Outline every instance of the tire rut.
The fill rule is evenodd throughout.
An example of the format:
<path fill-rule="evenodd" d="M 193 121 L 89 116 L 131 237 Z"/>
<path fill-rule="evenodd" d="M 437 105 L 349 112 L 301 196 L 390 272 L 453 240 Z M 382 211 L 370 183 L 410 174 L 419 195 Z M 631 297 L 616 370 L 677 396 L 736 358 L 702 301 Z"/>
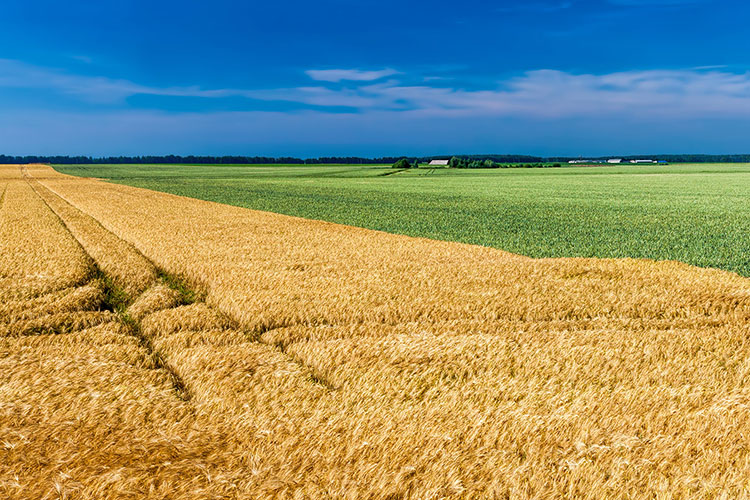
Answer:
<path fill-rule="evenodd" d="M 241 326 L 237 320 L 216 307 L 211 306 L 205 302 L 205 292 L 201 290 L 194 290 L 180 277 L 170 273 L 156 265 L 153 261 L 137 249 L 132 243 L 108 230 L 99 220 L 71 203 L 59 194 L 32 177 L 25 172 L 26 177 L 53 196 L 57 198 L 67 205 L 94 221 L 99 227 L 119 240 L 127 244 L 154 267 L 162 282 L 179 293 L 183 300 L 182 305 L 195 302 L 202 303 L 209 309 L 224 318 L 232 329 L 243 333 L 246 338 L 251 342 L 273 348 L 287 359 L 300 367 L 312 383 L 323 387 L 329 391 L 338 391 L 338 387 L 321 374 L 316 369 L 297 357 L 292 355 L 278 345 L 266 342 L 261 339 L 261 333 L 247 330 Z M 188 400 L 193 397 L 189 387 L 169 363 L 165 356 L 155 349 L 152 342 L 142 333 L 140 322 L 129 317 L 123 310 L 119 313 L 134 331 L 134 335 L 141 341 L 146 349 L 153 354 L 160 364 L 173 378 L 176 392 Z M 50 207 L 69 231 L 70 229 L 62 218 Z M 107 275 L 99 270 L 102 275 Z"/>
<path fill-rule="evenodd" d="M 165 372 L 168 376 L 176 396 L 183 401 L 191 401 L 192 395 L 184 381 L 161 353 L 154 349 L 152 342 L 141 331 L 140 324 L 129 316 L 118 297 L 122 297 L 122 292 L 116 289 L 108 275 L 101 269 L 96 261 L 85 248 L 58 212 L 53 209 L 40 193 L 38 189 L 43 189 L 53 196 L 58 196 L 30 176 L 24 170 L 23 174 L 28 183 L 46 206 L 52 212 L 71 235 L 84 253 L 88 256 L 92 270 L 92 279 L 100 279 L 104 284 L 104 308 L 115 313 L 118 319 L 128 327 L 129 334 L 133 336 L 153 360 L 154 367 Z"/>

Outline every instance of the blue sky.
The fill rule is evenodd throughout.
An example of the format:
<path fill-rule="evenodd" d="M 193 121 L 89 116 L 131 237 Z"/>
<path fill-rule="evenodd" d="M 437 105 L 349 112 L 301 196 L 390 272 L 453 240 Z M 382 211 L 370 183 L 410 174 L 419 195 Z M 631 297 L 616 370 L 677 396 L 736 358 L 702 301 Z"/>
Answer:
<path fill-rule="evenodd" d="M 591 155 L 657 153 L 749 153 L 750 114 L 750 39 L 745 35 L 750 6 L 741 1 L 673 0 L 537 0 L 510 2 L 464 0 L 460 2 L 369 0 L 278 1 L 274 2 L 98 0 L 56 1 L 4 0 L 0 10 L 0 152 L 7 154 L 226 154 L 310 156 L 481 153 L 523 153 L 545 155 Z"/>

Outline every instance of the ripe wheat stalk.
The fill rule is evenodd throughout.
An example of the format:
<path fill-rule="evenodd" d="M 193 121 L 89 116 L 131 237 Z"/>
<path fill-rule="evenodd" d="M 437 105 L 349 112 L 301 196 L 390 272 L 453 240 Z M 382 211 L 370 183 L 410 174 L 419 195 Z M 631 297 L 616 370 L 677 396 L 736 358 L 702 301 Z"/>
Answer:
<path fill-rule="evenodd" d="M 683 498 L 748 497 L 750 454 L 745 443 L 750 427 L 750 281 L 730 273 L 671 262 L 582 259 L 531 259 L 487 248 L 412 238 L 249 210 L 58 174 L 46 166 L 0 167 L 0 185 L 7 185 L 0 211 L 0 292 L 0 494 L 12 498 L 137 498 Z M 127 294 L 122 308 L 109 311 L 113 285 Z"/>

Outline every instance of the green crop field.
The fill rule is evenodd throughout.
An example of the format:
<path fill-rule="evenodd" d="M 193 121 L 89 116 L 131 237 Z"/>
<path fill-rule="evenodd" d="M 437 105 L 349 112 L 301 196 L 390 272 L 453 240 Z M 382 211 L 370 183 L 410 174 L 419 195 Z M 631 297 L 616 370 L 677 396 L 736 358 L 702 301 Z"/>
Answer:
<path fill-rule="evenodd" d="M 388 167 L 358 166 L 294 166 L 62 165 L 54 167 L 63 173 L 108 179 L 115 182 L 239 206 L 417 236 L 491 246 L 534 257 L 628 257 L 677 260 L 700 266 L 723 268 L 750 277 L 750 164 L 571 167 L 540 169 L 504 169 L 482 170 L 426 169 L 397 172 Z"/>

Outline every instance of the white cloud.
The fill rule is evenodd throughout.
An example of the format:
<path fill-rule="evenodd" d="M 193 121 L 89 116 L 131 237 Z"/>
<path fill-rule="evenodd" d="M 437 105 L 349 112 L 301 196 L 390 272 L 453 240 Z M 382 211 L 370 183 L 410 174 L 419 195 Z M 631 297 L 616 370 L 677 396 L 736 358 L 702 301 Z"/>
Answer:
<path fill-rule="evenodd" d="M 218 97 L 229 95 L 234 95 L 243 91 L 224 90 L 204 90 L 196 86 L 184 87 L 155 87 L 138 84 L 124 79 L 114 79 L 105 77 L 70 74 L 60 70 L 30 65 L 16 60 L 0 59 L 0 88 L 49 89 L 65 95 L 73 96 L 85 101 L 95 103 L 118 103 L 128 97 L 139 94 L 171 96 Z"/>
<path fill-rule="evenodd" d="M 403 83 L 407 77 L 378 81 L 367 72 L 350 73 L 347 78 L 360 78 L 331 86 L 327 80 L 308 86 L 262 89 L 204 89 L 196 86 L 170 87 L 149 86 L 122 79 L 70 74 L 57 70 L 29 65 L 18 61 L 0 59 L 0 90 L 4 87 L 43 89 L 83 101 L 98 104 L 123 103 L 128 97 L 140 94 L 185 97 L 219 98 L 233 96 L 266 101 L 283 101 L 326 108 L 354 108 L 361 113 L 384 112 L 418 112 L 426 115 L 477 116 L 511 116 L 540 118 L 650 116 L 681 118 L 685 117 L 700 118 L 705 117 L 750 118 L 750 73 L 736 73 L 719 69 L 654 70 L 617 72 L 604 74 L 581 74 L 552 70 L 535 70 L 500 82 L 492 88 L 478 89 L 456 87 L 449 81 L 422 81 L 418 84 Z M 396 70 L 382 70 L 379 75 L 394 74 Z M 329 75 L 330 79 L 338 82 L 342 75 Z"/>
<path fill-rule="evenodd" d="M 394 80 L 332 89 L 321 86 L 254 91 L 247 93 L 257 99 L 281 100 L 321 106 L 348 106 L 368 110 L 389 110 L 394 111 L 417 110 L 435 114 L 466 115 L 509 115 L 547 117 L 621 115 L 701 116 L 705 115 L 750 116 L 750 73 L 737 74 L 728 72 L 693 70 L 658 70 L 619 72 L 599 75 L 589 74 L 576 74 L 553 70 L 538 70 L 501 82 L 497 88 L 473 90 L 443 86 L 406 85 Z"/>
<path fill-rule="evenodd" d="M 397 74 L 399 72 L 390 68 L 379 70 L 339 69 L 317 70 L 309 70 L 305 72 L 313 80 L 329 82 L 354 81 L 373 81 Z"/>

